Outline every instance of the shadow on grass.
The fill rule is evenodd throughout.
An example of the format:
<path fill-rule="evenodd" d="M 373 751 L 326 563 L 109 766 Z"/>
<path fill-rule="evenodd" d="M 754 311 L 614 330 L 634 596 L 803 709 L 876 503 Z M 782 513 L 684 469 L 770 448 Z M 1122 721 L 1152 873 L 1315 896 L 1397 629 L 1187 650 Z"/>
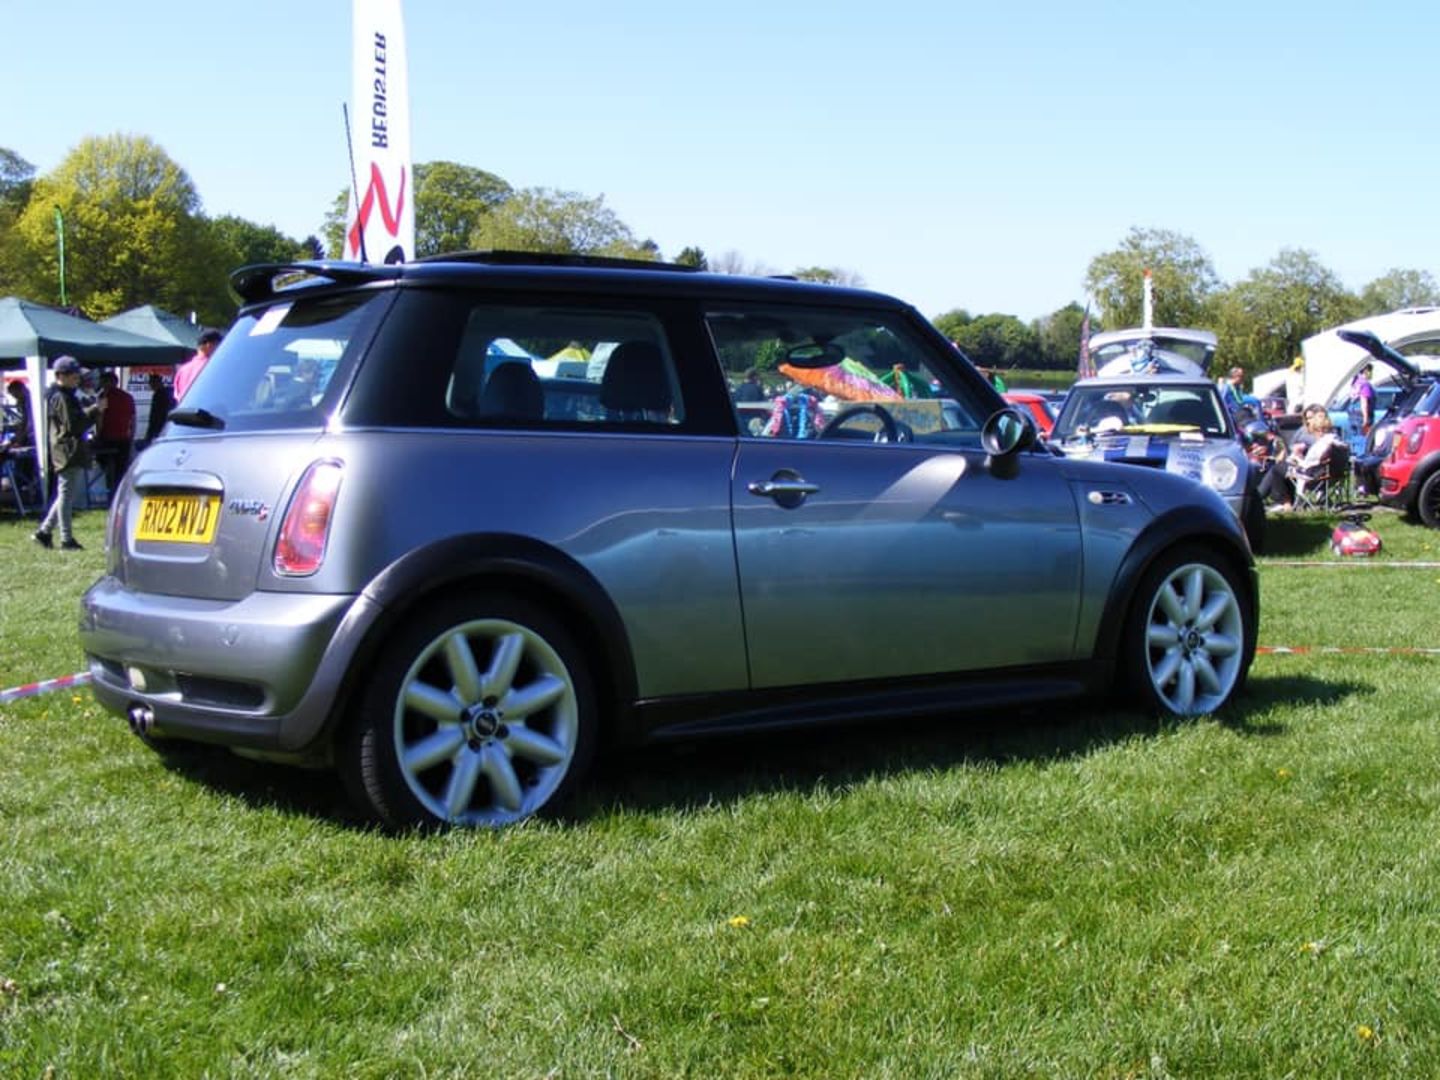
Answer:
<path fill-rule="evenodd" d="M 1299 704 L 1331 705 L 1367 688 L 1361 684 L 1329 682 L 1304 676 L 1252 678 L 1241 701 L 1209 720 L 1162 719 L 1105 701 L 1064 702 L 1006 713 L 986 712 L 714 738 L 626 750 L 605 756 L 566 817 L 576 824 L 606 807 L 656 812 L 736 802 L 761 794 L 821 787 L 840 790 L 879 776 L 964 767 L 1060 761 L 1089 754 L 1104 747 L 1189 724 L 1215 722 L 1242 736 L 1270 737 L 1286 733 L 1286 725 L 1264 719 L 1275 707 Z M 354 808 L 334 771 L 302 769 L 243 759 L 217 748 L 199 747 L 166 756 L 167 767 L 258 808 L 320 819 L 348 828 L 369 829 L 373 825 Z"/>

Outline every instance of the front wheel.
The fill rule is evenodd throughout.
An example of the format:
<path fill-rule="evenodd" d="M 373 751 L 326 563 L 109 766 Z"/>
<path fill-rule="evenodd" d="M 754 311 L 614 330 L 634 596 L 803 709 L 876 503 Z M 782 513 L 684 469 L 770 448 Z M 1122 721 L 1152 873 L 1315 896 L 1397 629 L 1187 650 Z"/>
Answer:
<path fill-rule="evenodd" d="M 1416 502 L 1416 511 L 1421 521 L 1427 526 L 1433 528 L 1440 528 L 1440 469 L 1436 469 L 1424 482 L 1419 491 Z"/>
<path fill-rule="evenodd" d="M 552 810 L 571 793 L 590 763 L 595 748 L 596 708 L 587 665 L 561 624 L 545 611 L 517 598 L 470 593 L 443 601 L 402 628 L 382 653 L 340 755 L 341 773 L 353 795 L 391 827 L 501 826 Z"/>
<path fill-rule="evenodd" d="M 1168 715 L 1189 716 L 1210 713 L 1222 708 L 1244 682 L 1252 656 L 1253 613 L 1247 592 L 1241 588 L 1229 564 L 1201 547 L 1184 547 L 1166 554 L 1142 577 L 1123 637 L 1124 673 L 1128 691 L 1144 706 Z"/>

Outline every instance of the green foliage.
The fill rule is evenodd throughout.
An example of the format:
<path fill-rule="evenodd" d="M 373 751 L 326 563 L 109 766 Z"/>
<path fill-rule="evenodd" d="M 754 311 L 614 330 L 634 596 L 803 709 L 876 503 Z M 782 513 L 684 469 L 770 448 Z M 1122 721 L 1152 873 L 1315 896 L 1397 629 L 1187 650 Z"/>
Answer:
<path fill-rule="evenodd" d="M 0 222 L 9 222 L 4 216 L 8 211 L 12 218 L 22 210 L 29 198 L 35 170 L 31 164 L 18 154 L 8 148 L 0 147 Z"/>
<path fill-rule="evenodd" d="M 1142 323 L 1144 269 L 1152 271 L 1155 325 L 1201 328 L 1209 301 L 1221 285 L 1208 254 L 1191 238 L 1171 231 L 1133 227 L 1117 249 L 1094 257 L 1085 274 L 1085 290 L 1097 303 L 1102 322 L 1112 328 L 1137 327 Z"/>
<path fill-rule="evenodd" d="M 980 316 L 957 328 L 951 337 L 975 365 L 989 369 L 1006 369 L 1020 367 L 1037 367 L 1040 356 L 1039 340 L 1033 328 L 1011 315 L 991 314 Z"/>
<path fill-rule="evenodd" d="M 343 259 L 349 198 L 349 189 L 343 189 L 336 195 L 324 217 L 319 235 L 324 245 L 326 257 L 336 260 Z"/>
<path fill-rule="evenodd" d="M 287 262 L 310 256 L 299 241 L 286 235 L 273 226 L 263 226 L 234 215 L 226 215 L 210 220 L 210 228 L 213 236 L 223 253 L 223 263 L 228 270 L 251 264 Z"/>
<path fill-rule="evenodd" d="M 674 260 L 676 264 L 684 266 L 691 266 L 703 271 L 710 269 L 703 249 L 695 246 L 687 246 L 681 250 Z"/>
<path fill-rule="evenodd" d="M 154 142 L 142 136 L 114 135 L 84 139 L 54 171 L 36 180 L 31 197 L 16 226 L 25 249 L 20 277 L 27 294 L 46 301 L 59 298 L 59 269 L 54 212 L 58 207 L 65 217 L 67 298 L 91 317 L 101 318 L 147 302 L 175 311 L 197 310 L 203 323 L 225 323 L 234 309 L 226 294 L 221 254 L 200 211 L 200 200 L 188 175 Z"/>
<path fill-rule="evenodd" d="M 940 332 L 952 341 L 957 340 L 959 333 L 973 321 L 973 316 L 967 311 L 963 309 L 954 309 L 933 318 L 932 322 Z"/>
<path fill-rule="evenodd" d="M 1300 351 L 1301 340 L 1327 328 L 1356 318 L 1360 311 L 1359 301 L 1342 286 L 1337 276 L 1321 264 L 1313 252 L 1286 248 L 1267 266 L 1254 271 L 1213 300 L 1210 324 L 1219 335 L 1222 365 L 1241 367 L 1249 374 L 1286 366 Z"/>
<path fill-rule="evenodd" d="M 480 169 L 448 161 L 437 161 L 415 165 L 415 255 L 420 256 L 464 250 L 484 216 L 503 203 L 512 194 L 511 186 L 498 176 Z"/>
<path fill-rule="evenodd" d="M 1084 309 L 1077 303 L 1072 303 L 1035 322 L 1032 328 L 1038 341 L 1040 367 L 1074 371 L 1078 365 L 1081 330 L 1085 315 Z M 1098 332 L 1097 320 L 1092 318 L 1091 332 Z"/>
<path fill-rule="evenodd" d="M 1366 285 L 1361 291 L 1360 300 L 1361 315 L 1383 314 L 1406 308 L 1440 304 L 1440 289 L 1430 272 L 1421 270 L 1406 270 L 1397 268 L 1390 271 Z"/>
<path fill-rule="evenodd" d="M 790 275 L 800 281 L 851 287 L 863 287 L 864 279 L 856 272 L 845 268 L 812 266 L 793 270 Z"/>
<path fill-rule="evenodd" d="M 578 193 L 538 187 L 519 190 L 484 216 L 471 235 L 470 247 L 484 249 L 599 255 L 634 258 L 653 258 L 653 250 L 638 242 L 630 229 L 604 202 L 604 195 L 588 198 Z"/>

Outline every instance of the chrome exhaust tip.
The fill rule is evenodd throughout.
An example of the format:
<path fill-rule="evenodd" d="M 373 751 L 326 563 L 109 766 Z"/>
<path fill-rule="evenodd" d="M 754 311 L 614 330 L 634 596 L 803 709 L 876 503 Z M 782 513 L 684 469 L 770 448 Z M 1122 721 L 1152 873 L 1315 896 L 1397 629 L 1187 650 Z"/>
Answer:
<path fill-rule="evenodd" d="M 149 706 L 141 704 L 133 704 L 127 710 L 127 718 L 131 731 L 138 736 L 144 736 L 150 733 L 154 725 L 154 716 L 153 711 Z"/>

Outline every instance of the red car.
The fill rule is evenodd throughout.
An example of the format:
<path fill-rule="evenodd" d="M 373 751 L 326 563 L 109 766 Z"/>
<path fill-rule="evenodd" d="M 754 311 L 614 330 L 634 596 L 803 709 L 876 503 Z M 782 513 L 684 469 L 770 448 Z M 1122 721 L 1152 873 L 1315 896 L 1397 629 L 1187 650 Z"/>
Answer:
<path fill-rule="evenodd" d="M 1001 395 L 1009 403 L 1015 405 L 1028 412 L 1035 422 L 1037 428 L 1042 435 L 1048 436 L 1053 428 L 1055 417 L 1046 398 L 1039 393 L 1028 391 L 1006 391 Z"/>
<path fill-rule="evenodd" d="M 1432 528 L 1440 528 L 1440 414 L 1440 384 L 1436 384 L 1412 413 L 1400 421 L 1393 433 L 1390 455 L 1380 464 L 1380 500 L 1387 505 L 1399 508 L 1416 517 Z"/>

